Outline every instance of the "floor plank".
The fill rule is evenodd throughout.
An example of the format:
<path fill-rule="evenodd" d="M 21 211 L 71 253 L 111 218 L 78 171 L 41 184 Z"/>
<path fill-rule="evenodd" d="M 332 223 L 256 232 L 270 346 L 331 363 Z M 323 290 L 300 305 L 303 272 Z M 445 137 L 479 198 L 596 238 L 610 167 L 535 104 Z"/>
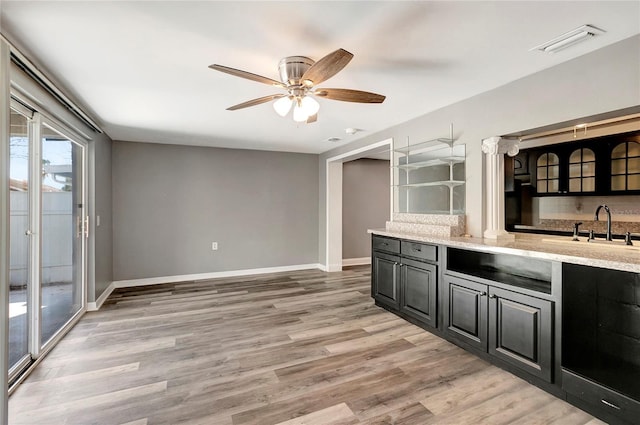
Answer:
<path fill-rule="evenodd" d="M 374 305 L 370 295 L 370 269 L 362 266 L 335 273 L 312 270 L 117 289 L 99 311 L 88 313 L 12 395 L 9 404 L 10 423 L 30 425 L 118 424 L 123 425 L 330 425 L 387 424 L 402 425 L 500 423 L 597 425 L 602 422 L 559 399 Z"/>

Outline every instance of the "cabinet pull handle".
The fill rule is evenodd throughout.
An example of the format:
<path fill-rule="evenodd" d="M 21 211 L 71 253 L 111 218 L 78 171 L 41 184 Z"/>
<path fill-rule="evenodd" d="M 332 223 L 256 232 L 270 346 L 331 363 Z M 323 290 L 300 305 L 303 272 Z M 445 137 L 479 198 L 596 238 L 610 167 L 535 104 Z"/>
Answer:
<path fill-rule="evenodd" d="M 489 295 L 490 300 L 491 299 L 493 299 L 497 298 L 496 295 L 493 294 Z"/>
<path fill-rule="evenodd" d="M 485 292 L 481 292 L 480 294 L 481 298 L 482 296 L 486 296 L 488 294 Z"/>
<path fill-rule="evenodd" d="M 601 402 L 607 406 L 613 408 L 617 410 L 621 410 L 619 409 L 621 408 L 613 403 L 606 401 L 608 400 L 602 399 L 601 398 Z"/>
<path fill-rule="evenodd" d="M 421 248 L 417 247 L 413 247 L 413 250 L 417 252 L 421 252 Z"/>

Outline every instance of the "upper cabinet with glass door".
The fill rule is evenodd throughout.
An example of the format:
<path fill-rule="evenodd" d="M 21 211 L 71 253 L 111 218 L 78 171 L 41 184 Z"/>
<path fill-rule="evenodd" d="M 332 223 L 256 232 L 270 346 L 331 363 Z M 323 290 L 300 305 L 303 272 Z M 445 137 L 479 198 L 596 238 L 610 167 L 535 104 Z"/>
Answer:
<path fill-rule="evenodd" d="M 512 174 L 514 178 L 534 187 L 533 196 L 611 195 L 640 194 L 640 132 L 628 133 L 554 145 L 550 145 L 534 148 L 522 149 L 513 162 L 514 169 Z M 531 170 L 530 172 L 518 170 Z"/>

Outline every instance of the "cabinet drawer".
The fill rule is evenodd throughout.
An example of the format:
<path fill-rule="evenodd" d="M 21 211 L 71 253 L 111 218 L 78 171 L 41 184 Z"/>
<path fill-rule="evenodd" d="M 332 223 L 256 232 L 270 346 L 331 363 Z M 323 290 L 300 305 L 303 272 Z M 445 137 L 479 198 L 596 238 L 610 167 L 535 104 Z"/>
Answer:
<path fill-rule="evenodd" d="M 384 251 L 392 253 L 400 253 L 400 240 L 385 237 L 377 236 L 373 235 L 372 238 L 372 246 L 374 250 Z"/>
<path fill-rule="evenodd" d="M 401 241 L 401 252 L 403 256 L 413 257 L 430 261 L 437 261 L 437 246 L 408 241 Z"/>
<path fill-rule="evenodd" d="M 640 417 L 640 402 L 625 396 L 589 380 L 583 378 L 568 371 L 563 369 L 562 374 L 562 386 L 565 391 L 591 404 L 597 409 L 623 419 L 632 423 L 636 423 Z"/>

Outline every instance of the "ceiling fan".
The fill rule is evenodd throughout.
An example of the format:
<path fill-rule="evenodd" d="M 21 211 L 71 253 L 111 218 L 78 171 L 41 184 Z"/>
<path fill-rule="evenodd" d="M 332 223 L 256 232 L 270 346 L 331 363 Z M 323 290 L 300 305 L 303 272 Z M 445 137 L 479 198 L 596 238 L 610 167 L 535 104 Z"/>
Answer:
<path fill-rule="evenodd" d="M 286 93 L 274 94 L 250 100 L 227 108 L 227 110 L 237 110 L 276 100 L 273 105 L 277 113 L 285 117 L 293 107 L 293 119 L 297 122 L 316 122 L 319 108 L 318 102 L 310 95 L 323 98 L 342 101 L 362 103 L 381 103 L 385 100 L 385 96 L 379 94 L 351 89 L 333 88 L 321 88 L 315 87 L 330 78 L 343 69 L 353 59 L 353 54 L 343 49 L 338 49 L 315 62 L 310 58 L 302 56 L 292 56 L 281 59 L 278 66 L 281 82 L 276 80 L 248 72 L 216 64 L 210 65 L 209 68 L 232 75 L 285 89 Z"/>

